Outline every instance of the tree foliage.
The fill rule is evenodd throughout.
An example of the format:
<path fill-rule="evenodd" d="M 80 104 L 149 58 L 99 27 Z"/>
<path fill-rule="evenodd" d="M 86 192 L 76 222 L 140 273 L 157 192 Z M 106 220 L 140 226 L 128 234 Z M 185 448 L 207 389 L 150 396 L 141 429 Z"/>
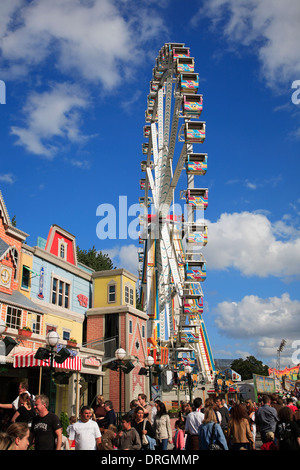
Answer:
<path fill-rule="evenodd" d="M 96 271 L 110 270 L 115 269 L 112 262 L 108 255 L 104 253 L 104 254 L 100 251 L 96 250 L 95 246 L 87 250 L 80 249 L 77 245 L 77 258 L 79 262 L 91 268 Z"/>
<path fill-rule="evenodd" d="M 258 360 L 253 356 L 247 356 L 245 360 L 241 358 L 237 359 L 232 362 L 231 367 L 234 371 L 241 375 L 242 380 L 248 380 L 253 378 L 253 374 L 268 376 L 268 371 L 269 367 Z"/>

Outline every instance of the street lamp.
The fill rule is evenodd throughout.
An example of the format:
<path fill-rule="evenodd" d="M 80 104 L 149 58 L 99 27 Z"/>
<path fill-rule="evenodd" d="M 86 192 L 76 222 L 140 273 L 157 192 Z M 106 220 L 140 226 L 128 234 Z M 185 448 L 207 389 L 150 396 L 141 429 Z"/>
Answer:
<path fill-rule="evenodd" d="M 119 374 L 119 425 L 121 425 L 122 405 L 122 362 L 126 355 L 126 351 L 122 348 L 120 348 L 115 351 L 115 356 L 118 362 Z"/>
<path fill-rule="evenodd" d="M 184 368 L 184 370 L 187 375 L 188 386 L 189 390 L 190 402 L 192 402 L 192 380 L 191 375 L 192 371 L 192 367 L 188 365 L 187 364 Z"/>
<path fill-rule="evenodd" d="M 57 345 L 59 341 L 59 336 L 57 332 L 53 330 L 51 330 L 47 333 L 46 338 L 46 342 L 47 344 L 50 348 L 50 376 L 49 397 L 49 405 L 50 411 L 54 411 L 55 406 L 53 403 L 52 396 L 53 386 L 52 388 L 53 380 L 53 373 L 54 353 L 54 349 Z M 52 406 L 53 404 L 53 408 L 52 410 Z"/>
<path fill-rule="evenodd" d="M 148 367 L 149 373 L 149 391 L 150 401 L 152 401 L 152 384 L 151 369 L 152 365 L 153 367 L 154 362 L 154 358 L 152 356 L 148 356 L 145 360 L 145 366 Z"/>
<path fill-rule="evenodd" d="M 55 330 L 50 330 L 47 334 L 45 339 L 48 347 L 49 348 L 41 347 L 36 351 L 34 358 L 43 361 L 50 359 L 50 365 L 49 363 L 50 371 L 49 399 L 50 407 L 50 411 L 54 411 L 55 406 L 52 402 L 52 386 L 53 378 L 54 362 L 54 358 L 56 363 L 61 364 L 70 356 L 70 351 L 66 348 L 61 348 L 59 352 L 55 352 L 55 349 L 59 342 L 60 338 L 58 334 Z M 41 375 L 40 373 L 39 394 L 41 387 Z M 42 371 L 42 366 L 40 370 Z"/>

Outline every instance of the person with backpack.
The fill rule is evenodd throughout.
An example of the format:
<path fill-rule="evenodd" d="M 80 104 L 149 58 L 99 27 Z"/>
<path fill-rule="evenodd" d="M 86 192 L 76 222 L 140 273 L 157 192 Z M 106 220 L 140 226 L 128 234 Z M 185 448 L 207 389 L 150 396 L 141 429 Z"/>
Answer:
<path fill-rule="evenodd" d="M 286 450 L 300 450 L 300 430 L 297 424 L 293 419 L 293 413 L 290 407 L 284 406 L 279 410 L 278 415 L 279 420 L 276 427 L 275 434 L 277 441 L 278 451 Z"/>
<path fill-rule="evenodd" d="M 228 450 L 228 445 L 220 424 L 217 421 L 215 410 L 211 407 L 206 407 L 204 414 L 204 418 L 202 422 L 199 427 L 198 433 L 199 445 L 199 450 Z"/>

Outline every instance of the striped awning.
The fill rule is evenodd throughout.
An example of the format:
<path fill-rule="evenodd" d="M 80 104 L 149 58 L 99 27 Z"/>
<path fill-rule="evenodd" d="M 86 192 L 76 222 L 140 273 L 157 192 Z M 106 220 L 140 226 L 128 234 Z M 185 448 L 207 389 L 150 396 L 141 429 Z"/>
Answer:
<path fill-rule="evenodd" d="M 35 359 L 36 350 L 35 352 L 23 353 L 18 353 L 13 356 L 13 368 L 34 367 L 50 367 L 50 359 L 43 360 Z M 77 357 L 70 357 L 66 359 L 63 363 L 56 363 L 54 359 L 53 363 L 53 367 L 55 368 L 71 370 L 80 371 L 82 366 L 82 362 L 80 358 L 76 356 Z"/>

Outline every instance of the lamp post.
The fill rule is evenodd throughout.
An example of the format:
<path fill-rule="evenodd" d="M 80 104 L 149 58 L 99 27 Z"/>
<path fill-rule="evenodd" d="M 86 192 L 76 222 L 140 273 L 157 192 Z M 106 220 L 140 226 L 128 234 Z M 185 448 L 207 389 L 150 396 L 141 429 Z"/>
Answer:
<path fill-rule="evenodd" d="M 192 402 L 192 380 L 191 375 L 192 371 L 192 367 L 188 365 L 186 365 L 184 369 L 186 374 L 187 374 L 188 387 L 189 389 L 190 402 Z"/>
<path fill-rule="evenodd" d="M 50 376 L 49 397 L 49 405 L 50 411 L 54 412 L 55 406 L 52 399 L 52 394 L 53 386 L 52 388 L 53 376 L 53 370 L 54 354 L 54 350 L 58 343 L 60 338 L 57 332 L 53 330 L 50 330 L 46 336 L 46 342 L 47 344 L 50 348 Z"/>
<path fill-rule="evenodd" d="M 122 348 L 120 348 L 115 351 L 115 356 L 118 362 L 119 376 L 119 425 L 121 425 L 122 405 L 122 362 L 125 356 L 126 356 L 126 351 Z"/>
<path fill-rule="evenodd" d="M 151 369 L 152 365 L 153 367 L 154 362 L 154 358 L 152 356 L 148 356 L 145 360 L 145 366 L 148 367 L 149 373 L 149 393 L 150 401 L 152 401 L 152 384 Z"/>

